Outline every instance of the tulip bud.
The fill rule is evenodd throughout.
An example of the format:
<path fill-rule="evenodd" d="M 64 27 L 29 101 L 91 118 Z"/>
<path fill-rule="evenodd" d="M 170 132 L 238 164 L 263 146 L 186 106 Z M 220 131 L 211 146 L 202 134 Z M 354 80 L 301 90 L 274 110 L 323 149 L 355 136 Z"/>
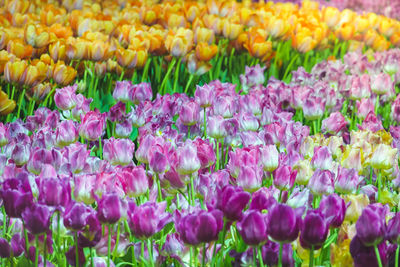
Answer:
<path fill-rule="evenodd" d="M 214 98 L 215 93 L 214 90 L 213 86 L 207 85 L 209 84 L 205 84 L 202 86 L 196 85 L 195 98 L 196 101 L 200 106 L 202 108 L 208 107 L 212 105 Z"/>
<path fill-rule="evenodd" d="M 179 117 L 183 124 L 187 126 L 191 126 L 196 124 L 199 121 L 200 117 L 200 108 L 198 104 L 194 101 L 190 101 L 184 105 L 183 104 L 179 113 Z"/>
<path fill-rule="evenodd" d="M 217 202 L 217 208 L 221 210 L 224 214 L 224 217 L 231 221 L 241 220 L 243 210 L 247 205 L 250 199 L 251 195 L 248 193 L 243 191 L 240 187 L 235 187 L 230 185 L 226 185 L 218 195 Z"/>
<path fill-rule="evenodd" d="M 268 145 L 266 146 L 262 146 L 260 150 L 261 150 L 261 160 L 263 167 L 264 171 L 272 172 L 278 167 L 279 163 L 279 153 L 275 145 Z"/>
<path fill-rule="evenodd" d="M 268 234 L 272 239 L 278 242 L 284 243 L 288 243 L 292 242 L 297 239 L 299 233 L 299 229 L 301 224 L 301 217 L 300 210 L 296 211 L 286 204 L 276 203 L 270 210 L 268 214 L 268 225 L 267 223 Z"/>
<path fill-rule="evenodd" d="M 293 186 L 296 178 L 297 172 L 298 171 L 292 170 L 291 166 L 281 165 L 275 171 L 274 176 L 273 183 L 275 187 L 282 191 L 286 191 L 290 190 Z"/>
<path fill-rule="evenodd" d="M 177 154 L 178 160 L 176 168 L 177 172 L 182 175 L 188 175 L 193 173 L 199 170 L 201 166 L 200 160 L 199 159 L 197 155 L 197 149 L 195 145 L 192 141 L 188 140 L 187 140 L 182 147 L 179 147 L 176 152 Z"/>
<path fill-rule="evenodd" d="M 77 141 L 79 134 L 78 130 L 75 126 L 74 122 L 70 120 L 66 120 L 61 122 L 56 129 L 56 140 L 57 146 L 62 147 L 64 147 L 69 145 Z"/>
<path fill-rule="evenodd" d="M 367 206 L 363 211 L 361 215 L 358 219 L 356 223 L 356 227 L 357 235 L 361 242 L 366 246 L 374 246 L 379 244 L 385 238 L 386 228 L 386 219 L 385 221 L 386 213 L 386 208 L 379 203 L 373 204 Z"/>
<path fill-rule="evenodd" d="M 49 208 L 45 205 L 38 204 L 34 204 L 31 206 L 26 208 L 22 213 L 22 218 L 27 229 L 34 235 L 42 234 L 48 230 L 50 225 L 50 220 L 52 213 Z"/>
<path fill-rule="evenodd" d="M 319 196 L 323 194 L 328 195 L 333 193 L 334 191 L 334 176 L 332 172 L 328 170 L 319 170 L 319 169 L 314 172 L 308 183 L 308 187 L 312 193 Z"/>
<path fill-rule="evenodd" d="M 306 215 L 303 221 L 300 234 L 300 243 L 303 248 L 311 249 L 312 246 L 315 250 L 321 248 L 325 241 L 327 237 L 329 230 L 329 225 L 320 211 L 316 210 L 309 210 Z"/>
<path fill-rule="evenodd" d="M 75 94 L 77 87 L 76 85 L 72 86 L 68 86 L 60 89 L 57 89 L 55 94 L 54 97 L 55 103 L 58 108 L 62 110 L 70 110 L 75 107 L 76 103 L 76 94 Z"/>
<path fill-rule="evenodd" d="M 97 111 L 90 111 L 83 116 L 82 122 L 79 129 L 79 135 L 84 138 L 90 141 L 98 140 L 103 134 L 103 133 L 105 126 L 105 114 L 101 114 L 100 112 L 96 110 Z"/>
<path fill-rule="evenodd" d="M 256 210 L 252 210 L 245 213 L 241 221 L 238 222 L 236 226 L 244 241 L 248 245 L 253 246 L 257 246 L 262 243 L 268 240 L 267 231 L 267 223 L 266 216 L 260 212 Z"/>
<path fill-rule="evenodd" d="M 108 161 L 113 165 L 127 165 L 131 163 L 133 158 L 133 155 L 135 147 L 134 143 L 129 139 L 115 139 L 113 136 L 109 139 L 104 141 L 103 155 L 104 159 Z"/>
<path fill-rule="evenodd" d="M 108 194 L 104 194 L 98 203 L 98 216 L 99 220 L 103 223 L 107 223 L 112 224 L 117 223 L 120 219 L 122 217 L 126 216 L 127 209 L 127 205 L 125 201 L 121 200 L 117 194 L 115 193 L 112 193 Z"/>

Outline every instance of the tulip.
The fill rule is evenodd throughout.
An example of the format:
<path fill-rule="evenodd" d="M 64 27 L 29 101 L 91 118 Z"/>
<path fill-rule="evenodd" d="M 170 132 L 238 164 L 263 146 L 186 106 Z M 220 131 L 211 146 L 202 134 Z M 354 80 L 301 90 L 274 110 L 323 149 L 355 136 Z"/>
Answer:
<path fill-rule="evenodd" d="M 362 75 L 353 77 L 351 81 L 350 95 L 350 99 L 355 100 L 359 100 L 363 98 L 369 98 L 371 94 L 370 79 L 369 75 L 368 74 L 364 74 Z"/>
<path fill-rule="evenodd" d="M 65 65 L 60 61 L 54 66 L 53 73 L 53 78 L 56 83 L 60 85 L 65 86 L 71 83 L 75 78 L 77 74 L 77 72 L 74 68 Z"/>
<path fill-rule="evenodd" d="M 262 146 L 260 150 L 261 150 L 261 160 L 263 167 L 264 171 L 272 172 L 278 167 L 279 163 L 279 153 L 275 145 L 268 145 L 266 146 Z"/>
<path fill-rule="evenodd" d="M 182 147 L 180 147 L 176 150 L 177 156 L 177 160 L 176 170 L 179 174 L 184 175 L 188 175 L 192 174 L 200 169 L 201 165 L 200 161 L 197 155 L 197 149 L 195 145 L 191 140 L 187 140 Z"/>
<path fill-rule="evenodd" d="M 244 192 L 240 187 L 235 187 L 231 185 L 227 185 L 221 190 L 217 196 L 217 202 L 216 207 L 224 213 L 224 217 L 231 221 L 241 220 L 243 210 L 247 205 L 251 197 L 251 196 L 248 192 Z"/>
<path fill-rule="evenodd" d="M 240 130 L 244 132 L 248 131 L 252 131 L 256 132 L 259 128 L 260 125 L 258 120 L 253 114 L 249 113 L 243 113 L 239 115 L 239 124 Z"/>
<path fill-rule="evenodd" d="M 192 126 L 196 124 L 199 121 L 200 117 L 200 108 L 198 104 L 194 101 L 190 101 L 181 107 L 181 109 L 179 113 L 179 117 L 183 124 L 187 126 Z"/>
<path fill-rule="evenodd" d="M 183 241 L 184 242 L 190 245 L 197 245 L 201 243 L 208 243 L 218 239 L 218 233 L 222 230 L 223 226 L 223 217 L 222 212 L 218 210 L 214 210 L 209 212 L 202 210 L 201 211 L 192 213 L 185 216 L 179 219 L 177 223 L 177 232 L 180 234 Z"/>
<path fill-rule="evenodd" d="M 9 243 L 6 239 L 2 238 L 0 238 L 0 258 L 9 258 L 11 254 L 11 247 Z"/>
<path fill-rule="evenodd" d="M 127 139 L 115 139 L 113 136 L 109 139 L 104 141 L 103 156 L 104 159 L 108 161 L 113 165 L 127 165 L 132 162 L 135 146 L 133 142 L 131 140 Z"/>
<path fill-rule="evenodd" d="M 76 85 L 72 86 L 68 86 L 60 89 L 57 89 L 55 94 L 54 97 L 55 103 L 58 108 L 62 110 L 70 110 L 75 107 L 76 103 L 76 94 L 75 94 L 77 87 Z"/>
<path fill-rule="evenodd" d="M 126 103 L 132 100 L 131 99 L 130 97 L 133 90 L 133 86 L 132 82 L 128 81 L 117 81 L 114 88 L 113 94 L 113 98 L 118 101 L 120 101 Z"/>
<path fill-rule="evenodd" d="M 208 116 L 207 119 L 207 135 L 218 140 L 225 138 L 228 134 L 227 130 L 225 126 L 226 122 L 222 116 L 218 115 L 216 116 Z"/>
<path fill-rule="evenodd" d="M 303 221 L 300 233 L 300 243 L 303 248 L 312 249 L 317 249 L 321 248 L 325 241 L 327 237 L 329 229 L 329 224 L 324 217 L 324 215 L 318 210 L 309 210 L 306 215 Z"/>
<path fill-rule="evenodd" d="M 275 187 L 282 191 L 286 191 L 290 190 L 293 186 L 296 178 L 297 172 L 298 171 L 293 171 L 291 167 L 285 165 L 281 165 L 275 170 L 273 183 Z"/>
<path fill-rule="evenodd" d="M 375 168 L 376 169 L 385 169 L 383 170 L 389 169 L 392 167 L 397 158 L 397 148 L 392 148 L 391 146 L 383 144 L 379 144 L 375 149 L 371 157 L 370 161 L 371 167 Z"/>
<path fill-rule="evenodd" d="M 73 173 L 79 173 L 83 171 L 87 165 L 86 161 L 90 153 L 91 152 L 87 150 L 86 145 L 79 143 L 74 143 L 70 145 L 63 148 L 63 157 L 64 163 L 61 168 L 65 170 L 67 170 Z"/>
<path fill-rule="evenodd" d="M 361 180 L 361 179 L 358 175 L 356 170 L 354 169 L 347 169 L 343 167 L 340 166 L 338 170 L 338 171 L 335 183 L 335 187 L 336 191 L 343 194 L 347 194 L 354 193 L 358 186 Z"/>
<path fill-rule="evenodd" d="M 308 183 L 308 187 L 310 190 L 314 195 L 319 195 L 319 196 L 324 194 L 327 195 L 332 194 L 334 191 L 334 176 L 332 172 L 328 170 L 319 170 L 319 169 L 314 172 Z"/>
<path fill-rule="evenodd" d="M 68 146 L 69 145 L 77 141 L 79 134 L 78 130 L 75 125 L 73 121 L 69 120 L 64 120 L 66 121 L 63 121 L 57 126 L 56 131 L 56 140 L 57 146 L 62 147 Z"/>
<path fill-rule="evenodd" d="M 147 202 L 140 206 L 136 206 L 133 202 L 129 202 L 128 217 L 129 226 L 134 236 L 140 239 L 147 239 L 151 237 L 155 234 L 162 230 L 162 228 L 171 221 L 171 215 L 165 211 L 167 203 L 165 202 L 156 203 L 152 202 Z"/>
<path fill-rule="evenodd" d="M 102 197 L 98 202 L 98 216 L 99 220 L 103 223 L 107 223 L 112 224 L 117 223 L 120 219 L 120 218 L 125 216 L 126 215 L 127 205 L 125 201 L 121 200 L 117 194 L 115 193 L 109 193 L 111 194 L 106 194 L 102 196 Z"/>
<path fill-rule="evenodd" d="M 149 188 L 149 184 L 147 176 L 143 167 L 135 167 L 131 168 L 127 168 L 118 173 L 117 174 L 119 181 L 120 181 L 127 196 L 132 197 L 137 197 L 146 193 Z"/>
<path fill-rule="evenodd" d="M 45 232 L 49 229 L 50 224 L 50 220 L 52 213 L 50 209 L 47 206 L 39 204 L 34 204 L 30 207 L 27 207 L 22 213 L 21 215 L 24 222 L 25 227 L 33 234 L 36 235 L 41 234 Z"/>
<path fill-rule="evenodd" d="M 303 108 L 304 117 L 308 120 L 316 120 L 322 117 L 323 114 L 325 110 L 325 106 L 323 100 L 317 97 L 312 97 L 314 98 L 307 98 L 305 102 Z"/>
<path fill-rule="evenodd" d="M 307 185 L 309 181 L 309 180 L 313 174 L 313 170 L 309 161 L 307 160 L 298 160 L 293 166 L 293 170 L 297 171 L 296 180 L 294 181 L 300 185 Z"/>
<path fill-rule="evenodd" d="M 24 249 L 24 239 L 23 239 L 21 234 L 17 233 L 13 235 L 11 239 L 11 248 L 14 257 L 18 257 L 23 253 Z"/>
<path fill-rule="evenodd" d="M 26 62 L 24 61 L 18 61 L 12 62 L 10 61 L 5 64 L 4 73 L 4 77 L 7 82 L 12 83 L 20 83 L 22 82 L 22 78 L 25 71 L 28 66 Z"/>
<path fill-rule="evenodd" d="M 244 91 L 247 92 L 249 88 L 252 88 L 263 84 L 265 80 L 264 72 L 266 68 L 265 66 L 261 68 L 259 64 L 255 65 L 257 66 L 250 67 L 246 66 L 245 69 L 245 73 L 244 75 L 240 75 L 240 80 Z"/>
<path fill-rule="evenodd" d="M 353 263 L 355 267 L 370 266 L 379 266 L 375 251 L 373 247 L 367 246 L 364 245 L 358 236 L 355 236 L 352 240 L 350 244 L 350 253 L 353 259 Z M 377 246 L 380 258 L 382 262 L 382 266 L 387 266 L 386 248 L 386 244 L 383 242 Z"/>
<path fill-rule="evenodd" d="M 374 75 L 371 78 L 371 91 L 378 95 L 383 95 L 387 93 L 393 88 L 394 84 L 390 75 L 386 73 L 382 73 Z"/>
<path fill-rule="evenodd" d="M 83 116 L 81 125 L 80 126 L 79 131 L 79 135 L 83 138 L 88 139 L 86 140 L 93 141 L 99 139 L 103 134 L 103 133 L 105 126 L 105 118 L 104 114 L 102 114 L 97 110 L 95 111 L 90 111 Z"/>
<path fill-rule="evenodd" d="M 384 239 L 386 231 L 385 208 L 381 205 L 377 204 L 375 205 L 370 205 L 365 208 L 356 223 L 357 235 L 361 242 L 366 246 L 375 246 L 379 244 Z"/>
<path fill-rule="evenodd" d="M 87 224 L 87 220 L 90 214 L 94 213 L 94 210 L 93 210 L 89 207 L 79 202 L 71 202 L 67 207 L 64 214 L 63 219 L 63 220 L 65 227 L 74 231 L 78 231 L 83 229 L 86 225 Z"/>
<path fill-rule="evenodd" d="M 65 254 L 68 264 L 74 266 L 84 266 L 84 265 L 86 261 L 85 255 L 83 249 L 84 248 L 78 247 L 77 253 L 78 251 L 78 263 L 77 265 L 76 258 L 76 246 L 71 246 L 67 252 Z"/>
<path fill-rule="evenodd" d="M 53 178 L 47 178 L 39 181 L 39 203 L 43 203 L 49 206 L 57 207 L 60 206 L 67 206 L 71 200 L 71 188 L 69 182 Z"/>
<path fill-rule="evenodd" d="M 345 119 L 343 115 L 339 112 L 333 112 L 335 113 L 331 113 L 329 117 L 323 120 L 322 123 L 321 131 L 323 132 L 327 132 L 332 134 L 336 134 L 345 129 L 345 128 L 348 123 Z"/>
<path fill-rule="evenodd" d="M 311 164 L 314 169 L 329 170 L 333 168 L 333 160 L 330 152 L 328 148 L 328 147 L 323 146 L 321 147 L 315 147 L 314 150 L 314 154 L 311 160 Z"/>
<path fill-rule="evenodd" d="M 398 213 L 396 213 L 394 217 L 390 219 L 388 223 L 386 235 L 385 237 L 391 242 L 395 244 L 399 244 L 400 242 L 400 214 Z"/>
<path fill-rule="evenodd" d="M 151 86 L 151 85 L 152 84 L 143 82 L 144 83 L 141 83 L 133 85 L 133 89 L 134 90 L 130 91 L 130 99 L 133 103 L 137 105 L 146 101 L 151 101 L 153 94 Z"/>
<path fill-rule="evenodd" d="M 273 192 L 272 192 L 267 189 L 263 187 L 264 188 L 261 188 L 257 191 L 252 194 L 252 199 L 249 208 L 249 210 L 257 210 L 261 212 L 264 210 L 269 210 L 273 205 L 277 203 L 276 199 L 273 196 Z"/>
<path fill-rule="evenodd" d="M 340 227 L 344 220 L 346 211 L 346 205 L 343 199 L 341 198 L 336 194 L 334 194 L 327 196 L 323 196 L 319 206 L 318 210 L 320 210 L 331 227 L 337 228 Z"/>
<path fill-rule="evenodd" d="M 238 176 L 236 180 L 238 186 L 242 187 L 245 190 L 250 192 L 255 191 L 261 187 L 262 185 L 262 169 L 257 167 L 258 166 L 241 166 L 239 172 Z"/>
<path fill-rule="evenodd" d="M 245 243 L 251 246 L 257 246 L 264 242 L 268 240 L 267 229 L 266 216 L 260 212 L 256 210 L 252 210 L 245 213 L 241 221 L 237 222 L 237 228 L 243 239 Z"/>
<path fill-rule="evenodd" d="M 360 100 L 357 100 L 356 104 L 357 110 L 357 116 L 361 119 L 365 119 L 370 112 L 374 112 L 374 103 L 372 99 L 370 98 L 364 98 Z"/>
<path fill-rule="evenodd" d="M 197 44 L 195 50 L 197 59 L 201 61 L 209 61 L 216 55 L 218 51 L 218 47 L 215 45 L 210 45 L 204 42 L 201 42 Z"/>
<path fill-rule="evenodd" d="M 196 85 L 195 98 L 196 102 L 200 105 L 201 108 L 205 108 L 211 106 L 213 102 L 215 93 L 213 87 L 207 84 L 206 84 L 202 86 Z"/>
<path fill-rule="evenodd" d="M 300 210 L 295 210 L 289 206 L 285 204 L 277 203 L 271 208 L 268 214 L 268 220 L 267 224 L 268 234 L 272 239 L 280 243 L 288 243 L 292 242 L 298 238 L 299 231 L 301 224 L 301 217 Z"/>
<path fill-rule="evenodd" d="M 23 211 L 32 204 L 33 198 L 32 193 L 29 182 L 27 178 L 9 178 L 3 182 L 3 187 L 1 191 L 0 191 L 5 211 L 8 216 L 12 218 L 20 218 Z"/>

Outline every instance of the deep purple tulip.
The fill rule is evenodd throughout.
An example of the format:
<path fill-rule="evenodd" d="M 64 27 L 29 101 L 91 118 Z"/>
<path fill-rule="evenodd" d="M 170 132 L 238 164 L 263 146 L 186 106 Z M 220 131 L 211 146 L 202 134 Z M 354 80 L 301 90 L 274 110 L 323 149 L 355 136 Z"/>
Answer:
<path fill-rule="evenodd" d="M 279 256 L 279 247 L 280 247 L 279 243 L 273 242 L 274 241 L 269 241 L 263 246 L 262 247 L 262 253 L 264 264 L 268 265 L 269 266 L 278 266 Z M 282 266 L 285 267 L 293 267 L 295 266 L 295 262 L 293 256 L 292 244 L 283 244 L 282 251 Z"/>
<path fill-rule="evenodd" d="M 297 239 L 301 223 L 301 217 L 300 210 L 295 210 L 291 207 L 285 204 L 277 203 L 272 207 L 268 213 L 268 222 L 267 227 L 269 236 L 274 240 L 281 243 L 289 243 Z"/>
<path fill-rule="evenodd" d="M 16 218 L 20 218 L 22 213 L 26 207 L 30 206 L 33 200 L 33 198 L 29 182 L 27 177 L 19 179 L 17 178 L 10 178 L 4 181 L 2 190 L 0 190 L 0 193 L 6 213 L 9 217 Z"/>
<path fill-rule="evenodd" d="M 251 210 L 247 212 L 246 211 L 241 221 L 238 222 L 236 226 L 243 239 L 245 243 L 251 246 L 257 246 L 262 243 L 268 240 L 267 229 L 267 224 L 266 215 L 256 210 Z"/>
<path fill-rule="evenodd" d="M 386 215 L 384 209 L 385 209 L 382 205 L 378 204 L 371 204 L 364 208 L 361 215 L 358 219 L 356 223 L 356 227 L 357 235 L 361 242 L 366 246 L 371 246 L 378 245 L 384 239 L 386 231 L 386 224 L 385 217 Z"/>
<path fill-rule="evenodd" d="M 77 267 L 84 266 L 86 261 L 86 260 L 83 249 L 84 248 L 78 247 L 78 256 L 79 266 L 76 265 L 76 248 L 75 246 L 71 246 L 67 252 L 65 254 L 68 264 Z"/>
<path fill-rule="evenodd" d="M 310 249 L 313 245 L 313 248 L 317 250 L 317 249 L 321 248 L 325 241 L 327 237 L 329 230 L 329 225 L 324 216 L 319 210 L 309 210 L 306 215 L 303 221 L 300 234 L 300 243 L 303 248 Z"/>
<path fill-rule="evenodd" d="M 2 238 L 0 238 L 0 258 L 9 258 L 11 254 L 11 247 L 9 243 L 6 239 Z"/>
<path fill-rule="evenodd" d="M 191 245 L 197 245 L 201 243 L 207 243 L 218 239 L 218 233 L 222 230 L 223 226 L 223 216 L 222 212 L 218 210 L 214 210 L 209 212 L 202 210 L 200 211 L 194 212 L 180 218 L 177 222 L 177 231 L 182 239 L 184 243 Z"/>
<path fill-rule="evenodd" d="M 325 217 L 326 221 L 327 220 L 331 227 L 337 228 L 340 227 L 344 220 L 347 207 L 343 199 L 336 194 L 334 194 L 327 196 L 323 196 L 323 197 L 318 208 Z"/>
<path fill-rule="evenodd" d="M 94 210 L 82 203 L 78 202 L 73 202 L 66 208 L 64 216 L 64 223 L 65 227 L 71 229 L 75 231 L 81 230 L 86 226 L 87 222 L 87 218 L 88 218 L 90 214 L 94 213 Z"/>
<path fill-rule="evenodd" d="M 127 207 L 127 203 L 123 200 L 121 200 L 117 193 L 110 193 L 102 196 L 102 197 L 98 202 L 98 216 L 99 220 L 103 223 L 106 223 L 113 224 L 119 221 L 120 218 L 125 216 L 126 215 Z"/>
<path fill-rule="evenodd" d="M 152 84 L 143 82 L 138 84 L 133 85 L 133 89 L 130 93 L 130 100 L 136 105 L 137 105 L 145 101 L 149 101 L 152 99 L 153 95 L 151 85 Z"/>
<path fill-rule="evenodd" d="M 11 247 L 13 254 L 14 257 L 18 257 L 24 252 L 25 246 L 25 240 L 23 239 L 21 234 L 17 233 L 16 235 L 15 233 L 11 239 Z"/>
<path fill-rule="evenodd" d="M 41 234 L 48 230 L 50 225 L 50 220 L 52 213 L 50 209 L 47 206 L 35 203 L 31 206 L 25 209 L 22 213 L 22 218 L 27 229 L 34 235 Z"/>
<path fill-rule="evenodd" d="M 165 211 L 167 203 L 165 202 L 156 203 L 152 202 L 147 202 L 140 206 L 136 206 L 133 202 L 129 202 L 128 219 L 129 225 L 133 235 L 140 239 L 145 239 L 149 238 L 158 232 L 167 224 L 171 221 L 171 215 Z"/>
<path fill-rule="evenodd" d="M 400 244 L 400 213 L 396 213 L 394 217 L 389 220 L 386 235 L 386 239 L 395 244 Z"/>
<path fill-rule="evenodd" d="M 350 253 L 353 259 L 355 267 L 373 267 L 378 266 L 378 263 L 374 247 L 370 246 L 365 246 L 358 236 L 356 235 L 352 240 L 350 244 Z M 380 256 L 381 261 L 383 266 L 387 266 L 387 255 L 386 253 L 387 247 L 384 241 L 378 245 L 378 249 Z"/>
<path fill-rule="evenodd" d="M 217 196 L 217 208 L 221 210 L 224 214 L 224 217 L 231 221 L 241 220 L 242 216 L 243 210 L 247 205 L 251 197 L 251 195 L 247 192 L 243 191 L 243 189 L 239 187 L 235 187 L 231 185 L 226 185 L 222 190 Z"/>
<path fill-rule="evenodd" d="M 261 212 L 264 210 L 268 210 L 274 205 L 278 202 L 276 200 L 273 196 L 273 193 L 264 187 L 262 187 L 257 191 L 252 194 L 252 197 L 251 202 L 249 208 L 251 210 L 257 210 Z"/>
<path fill-rule="evenodd" d="M 64 206 L 64 207 L 68 205 L 71 199 L 71 188 L 69 183 L 65 180 L 61 180 L 57 178 L 47 178 L 38 180 L 39 184 L 39 202 L 53 207 Z"/>
<path fill-rule="evenodd" d="M 78 234 L 78 243 L 79 247 L 93 247 L 97 245 L 101 239 L 102 235 L 102 231 L 101 224 L 98 218 L 94 212 L 91 212 L 86 218 L 86 225 L 83 230 L 79 231 Z"/>

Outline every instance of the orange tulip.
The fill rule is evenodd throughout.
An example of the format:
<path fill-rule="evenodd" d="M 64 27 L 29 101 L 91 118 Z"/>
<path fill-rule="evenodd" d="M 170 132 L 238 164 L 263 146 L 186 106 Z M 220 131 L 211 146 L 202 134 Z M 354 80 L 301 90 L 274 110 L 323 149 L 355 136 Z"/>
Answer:
<path fill-rule="evenodd" d="M 261 59 L 262 61 L 266 61 L 272 54 L 272 44 L 270 41 L 266 41 L 264 37 L 257 32 L 256 29 L 255 29 L 248 31 L 248 35 L 243 46 L 252 56 Z M 243 36 L 239 38 L 242 40 Z"/>
<path fill-rule="evenodd" d="M 212 59 L 217 53 L 218 51 L 218 47 L 215 45 L 208 45 L 208 44 L 204 42 L 200 42 L 202 43 L 197 44 L 196 49 L 196 57 L 201 61 L 208 61 Z"/>
<path fill-rule="evenodd" d="M 107 42 L 104 42 L 100 40 L 96 40 L 88 44 L 88 58 L 94 61 L 103 61 L 108 59 L 112 57 L 114 52 L 114 48 Z"/>
<path fill-rule="evenodd" d="M 395 26 L 394 20 L 388 18 L 382 17 L 380 18 L 379 27 L 379 32 L 384 35 L 388 37 L 389 38 L 394 34 L 396 29 Z"/>
<path fill-rule="evenodd" d="M 140 14 L 140 18 L 143 23 L 147 25 L 152 25 L 156 23 L 157 17 L 157 11 L 146 7 L 142 7 L 139 14 Z"/>
<path fill-rule="evenodd" d="M 184 9 L 185 14 L 186 18 L 189 22 L 193 22 L 196 18 L 200 17 L 201 10 L 198 4 L 196 3 L 195 3 L 186 4 L 186 5 Z"/>
<path fill-rule="evenodd" d="M 346 23 L 341 26 L 341 27 L 336 30 L 336 34 L 341 40 L 345 40 L 345 41 L 349 40 L 353 37 L 355 32 L 354 25 L 350 23 Z"/>
<path fill-rule="evenodd" d="M 40 69 L 33 65 L 29 65 L 21 77 L 21 81 L 20 82 L 25 85 L 30 87 L 34 86 L 39 83 L 43 81 L 46 77 L 46 73 L 42 73 L 41 74 Z"/>
<path fill-rule="evenodd" d="M 56 83 L 62 86 L 65 86 L 71 83 L 75 78 L 77 74 L 77 71 L 73 68 L 69 66 L 67 66 L 61 61 L 60 61 L 54 66 L 53 73 L 53 78 Z"/>
<path fill-rule="evenodd" d="M 178 27 L 183 27 L 185 28 L 187 24 L 187 22 L 183 14 L 179 14 L 174 13 L 167 15 L 166 19 L 168 26 L 169 29 L 180 28 Z"/>
<path fill-rule="evenodd" d="M 280 38 L 284 36 L 288 31 L 290 29 L 290 25 L 284 20 L 280 18 L 275 17 L 271 17 L 269 22 L 268 23 L 267 30 L 268 34 L 275 38 Z"/>
<path fill-rule="evenodd" d="M 13 54 L 19 58 L 21 59 L 25 59 L 30 58 L 33 52 L 33 47 L 30 45 L 25 45 L 21 39 L 13 39 L 15 40 L 10 40 L 7 45 L 7 50 L 8 52 Z"/>
<path fill-rule="evenodd" d="M 194 75 L 202 75 L 207 72 L 212 68 L 212 65 L 210 63 L 202 61 L 199 61 L 194 53 L 190 53 L 187 57 L 187 66 L 189 73 L 193 74 Z"/>
<path fill-rule="evenodd" d="M 73 35 L 73 32 L 70 26 L 63 26 L 63 25 L 59 23 L 52 24 L 48 29 L 49 32 L 54 34 L 57 38 L 60 38 L 67 39 Z"/>
<path fill-rule="evenodd" d="M 142 68 L 144 65 L 147 59 L 147 54 L 146 50 L 142 49 L 143 50 L 136 50 L 126 49 L 120 48 L 122 49 L 118 49 L 116 53 L 117 59 L 118 64 L 124 67 L 129 68 Z"/>
<path fill-rule="evenodd" d="M 19 13 L 23 14 L 27 12 L 30 7 L 31 6 L 30 1 L 24 0 L 11 0 L 13 1 L 9 1 L 5 2 L 8 3 L 7 7 L 7 11 L 11 13 L 12 14 Z"/>
<path fill-rule="evenodd" d="M 168 33 L 165 43 L 167 50 L 172 56 L 176 57 L 180 57 L 184 56 L 192 49 L 193 43 L 193 33 L 190 29 L 179 28 L 175 34 L 172 32 Z"/>
<path fill-rule="evenodd" d="M 390 41 L 389 43 L 384 36 L 380 35 L 378 35 L 378 36 L 374 41 L 372 45 L 372 48 L 377 51 L 383 51 L 389 49 L 390 45 Z"/>
<path fill-rule="evenodd" d="M 221 23 L 223 23 L 223 33 L 224 37 L 229 39 L 232 40 L 237 39 L 240 34 L 243 30 L 243 25 L 238 24 L 234 23 L 231 23 L 227 20 L 225 20 Z"/>
<path fill-rule="evenodd" d="M 398 33 L 393 34 L 390 39 L 390 42 L 394 45 L 398 47 L 400 47 L 400 32 L 396 32 Z"/>
<path fill-rule="evenodd" d="M 379 35 L 375 30 L 371 29 L 369 29 L 364 35 L 364 39 L 363 39 L 366 44 L 366 45 L 371 46 L 372 46 L 375 40 Z"/>
<path fill-rule="evenodd" d="M 7 62 L 13 61 L 17 58 L 12 54 L 11 54 L 4 50 L 0 50 L 0 74 L 2 74 L 4 70 L 5 66 Z"/>
<path fill-rule="evenodd" d="M 0 30 L 0 50 L 4 49 L 6 45 L 8 42 L 9 38 L 7 32 L 3 30 Z"/>
<path fill-rule="evenodd" d="M 40 31 L 34 24 L 30 24 L 25 27 L 24 34 L 24 39 L 26 43 L 36 48 L 40 48 L 46 46 L 50 41 L 50 35 L 49 33 L 45 31 Z"/>
<path fill-rule="evenodd" d="M 338 9 L 334 7 L 325 7 L 322 11 L 322 13 L 323 19 L 329 28 L 335 28 L 338 24 L 340 20 L 340 14 L 341 16 L 339 9 Z"/>
<path fill-rule="evenodd" d="M 8 62 L 5 64 L 4 73 L 4 77 L 7 82 L 12 83 L 20 83 L 23 75 L 28 65 L 26 61 L 20 60 L 19 60 L 12 62 Z"/>
<path fill-rule="evenodd" d="M 49 26 L 56 23 L 62 23 L 65 15 L 65 9 L 58 8 L 51 4 L 49 4 L 42 8 L 40 12 L 40 17 L 41 23 L 45 24 L 45 25 Z"/>
<path fill-rule="evenodd" d="M 16 102 L 12 100 L 9 99 L 7 94 L 1 90 L 0 91 L 0 115 L 6 115 L 10 113 L 14 110 L 16 106 Z"/>

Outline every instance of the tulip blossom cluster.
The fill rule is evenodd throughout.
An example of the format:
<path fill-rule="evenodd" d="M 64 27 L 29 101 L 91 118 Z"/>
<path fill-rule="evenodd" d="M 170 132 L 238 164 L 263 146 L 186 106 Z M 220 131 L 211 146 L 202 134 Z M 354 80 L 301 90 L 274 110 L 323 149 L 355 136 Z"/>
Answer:
<path fill-rule="evenodd" d="M 400 22 L 394 19 L 373 13 L 359 14 L 348 9 L 342 10 L 329 6 L 319 8 L 318 2 L 304 1 L 300 4 L 288 3 L 268 3 L 253 1 L 217 1 L 213 0 L 170 3 L 166 1 L 106 1 L 101 5 L 94 1 L 47 1 L 35 2 L 24 0 L 14 0 L 5 2 L 0 12 L 0 74 L 2 78 L 0 96 L 0 115 L 8 115 L 18 106 L 15 114 L 8 116 L 6 121 L 31 115 L 37 106 L 53 107 L 52 97 L 56 89 L 78 81 L 78 91 L 93 100 L 93 105 L 101 109 L 104 94 L 110 94 L 116 80 L 130 79 L 135 83 L 149 81 L 161 93 L 187 92 L 192 84 L 200 80 L 209 82 L 218 79 L 235 83 L 232 76 L 241 73 L 245 66 L 257 62 L 271 64 L 270 74 L 278 78 L 287 78 L 288 73 L 294 68 L 298 59 L 307 66 L 315 61 L 308 56 L 314 50 L 323 60 L 329 56 L 323 50 L 329 50 L 332 56 L 343 55 L 346 51 L 369 47 L 376 51 L 385 51 L 391 46 L 400 46 Z"/>

